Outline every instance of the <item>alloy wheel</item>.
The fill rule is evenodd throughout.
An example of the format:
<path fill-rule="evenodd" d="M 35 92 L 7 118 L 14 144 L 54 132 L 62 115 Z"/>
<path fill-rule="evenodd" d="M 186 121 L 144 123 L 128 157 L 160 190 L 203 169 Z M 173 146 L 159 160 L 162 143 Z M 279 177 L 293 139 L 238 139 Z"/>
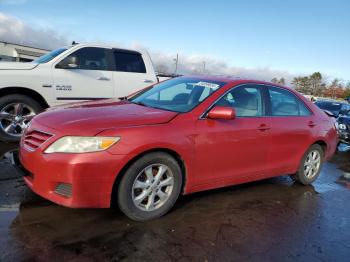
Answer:
<path fill-rule="evenodd" d="M 153 211 L 159 208 L 165 204 L 171 195 L 174 187 L 174 177 L 169 167 L 163 164 L 153 164 L 143 169 L 137 176 L 133 184 L 132 191 L 132 199 L 135 206 L 139 209 L 143 211 Z"/>
<path fill-rule="evenodd" d="M 0 112 L 0 127 L 3 132 L 10 136 L 17 137 L 21 136 L 24 130 L 28 124 L 31 120 L 36 114 L 33 108 L 26 104 L 22 103 L 11 103 L 2 108 Z"/>
<path fill-rule="evenodd" d="M 309 152 L 304 163 L 304 175 L 309 179 L 311 179 L 316 176 L 320 168 L 321 164 L 321 156 L 319 151 L 317 150 L 313 150 Z"/>

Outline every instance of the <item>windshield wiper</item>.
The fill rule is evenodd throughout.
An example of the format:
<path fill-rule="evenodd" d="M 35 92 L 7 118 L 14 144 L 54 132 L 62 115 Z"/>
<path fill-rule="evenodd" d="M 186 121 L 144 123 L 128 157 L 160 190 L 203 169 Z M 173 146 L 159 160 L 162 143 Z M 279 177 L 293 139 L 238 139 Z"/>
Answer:
<path fill-rule="evenodd" d="M 142 102 L 138 102 L 130 101 L 131 103 L 136 104 L 138 105 L 148 107 L 152 107 Z"/>

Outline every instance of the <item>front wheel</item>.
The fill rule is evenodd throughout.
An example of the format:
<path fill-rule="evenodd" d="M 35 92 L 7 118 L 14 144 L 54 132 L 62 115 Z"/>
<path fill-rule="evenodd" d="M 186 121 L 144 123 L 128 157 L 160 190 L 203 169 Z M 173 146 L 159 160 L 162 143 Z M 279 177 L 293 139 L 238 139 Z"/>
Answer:
<path fill-rule="evenodd" d="M 295 175 L 296 180 L 302 184 L 307 185 L 311 184 L 313 182 L 317 179 L 320 174 L 321 169 L 323 161 L 324 154 L 323 150 L 321 146 L 317 144 L 313 144 L 307 151 L 304 155 L 301 161 L 300 166 L 296 174 Z"/>
<path fill-rule="evenodd" d="M 19 141 L 23 131 L 34 116 L 43 110 L 39 103 L 27 96 L 14 94 L 15 95 L 8 95 L 0 98 L 0 139 L 4 141 L 13 142 Z"/>
<path fill-rule="evenodd" d="M 168 212 L 174 205 L 180 193 L 182 184 L 182 176 L 181 169 L 175 159 L 167 153 L 159 152 L 155 152 L 143 156 L 130 166 L 123 176 L 118 188 L 118 204 L 123 213 L 127 215 L 130 218 L 137 221 L 144 221 L 156 218 L 161 216 Z"/>

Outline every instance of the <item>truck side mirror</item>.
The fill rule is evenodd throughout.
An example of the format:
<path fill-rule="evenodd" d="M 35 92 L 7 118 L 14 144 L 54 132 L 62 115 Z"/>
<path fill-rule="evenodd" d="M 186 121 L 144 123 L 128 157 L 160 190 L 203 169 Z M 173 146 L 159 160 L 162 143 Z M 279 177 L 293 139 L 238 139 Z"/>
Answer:
<path fill-rule="evenodd" d="M 77 60 L 78 60 L 76 56 L 68 56 L 56 65 L 56 68 L 65 69 L 76 69 L 78 68 L 78 64 Z"/>

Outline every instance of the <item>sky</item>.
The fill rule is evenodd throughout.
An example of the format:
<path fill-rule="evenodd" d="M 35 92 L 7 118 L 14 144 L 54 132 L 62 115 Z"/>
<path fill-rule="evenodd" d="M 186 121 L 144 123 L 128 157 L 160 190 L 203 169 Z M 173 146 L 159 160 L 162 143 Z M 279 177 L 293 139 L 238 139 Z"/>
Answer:
<path fill-rule="evenodd" d="M 205 61 L 207 71 L 220 74 L 231 74 L 261 78 L 284 77 L 289 80 L 298 75 L 304 75 L 319 71 L 329 79 L 339 78 L 345 81 L 350 81 L 350 1 L 346 0 L 303 0 L 284 1 L 278 0 L 239 0 L 233 1 L 217 0 L 213 1 L 199 0 L 186 1 L 184 0 L 168 1 L 153 0 L 113 1 L 102 0 L 98 1 L 36 0 L 0 0 L 0 40 L 15 41 L 39 46 L 51 49 L 69 43 L 73 40 L 80 42 L 98 42 L 126 46 L 136 46 L 146 48 L 151 54 L 156 65 L 163 64 L 169 71 L 173 70 L 173 59 L 179 52 L 179 71 L 184 73 L 203 70 L 203 61 Z"/>

